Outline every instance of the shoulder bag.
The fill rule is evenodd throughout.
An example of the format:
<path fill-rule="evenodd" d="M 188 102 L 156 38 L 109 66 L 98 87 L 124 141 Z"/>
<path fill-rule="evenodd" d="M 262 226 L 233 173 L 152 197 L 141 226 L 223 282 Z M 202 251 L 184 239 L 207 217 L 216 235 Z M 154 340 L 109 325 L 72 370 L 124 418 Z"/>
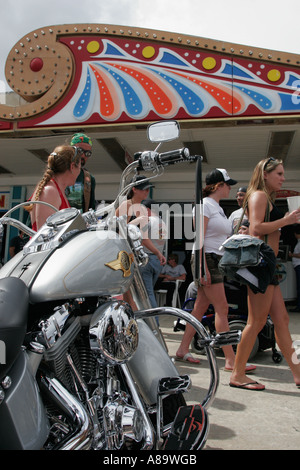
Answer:
<path fill-rule="evenodd" d="M 276 265 L 276 257 L 274 252 L 271 247 L 267 244 L 267 235 L 264 241 L 249 235 L 234 234 L 224 242 L 220 248 L 224 252 L 219 263 L 219 269 L 221 273 L 229 279 L 237 281 L 241 284 L 246 284 L 256 293 L 260 292 L 264 293 L 274 277 Z M 264 221 L 269 221 L 269 203 L 268 205 Z M 245 208 L 236 230 L 238 231 L 245 212 Z"/>

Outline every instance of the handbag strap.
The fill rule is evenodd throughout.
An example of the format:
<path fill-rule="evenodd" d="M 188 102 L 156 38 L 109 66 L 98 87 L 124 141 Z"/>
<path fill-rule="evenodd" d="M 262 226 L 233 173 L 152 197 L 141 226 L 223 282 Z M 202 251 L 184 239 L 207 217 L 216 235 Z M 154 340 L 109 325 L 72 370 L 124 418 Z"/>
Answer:
<path fill-rule="evenodd" d="M 240 217 L 239 221 L 234 229 L 234 233 L 233 231 L 234 234 L 238 233 L 238 229 L 239 230 L 242 223 L 242 221 L 244 217 L 246 209 L 246 206 L 245 206 L 242 213 L 241 217 Z"/>
<path fill-rule="evenodd" d="M 241 216 L 239 221 L 234 230 L 234 234 L 238 233 L 238 229 L 239 230 L 246 211 L 247 205 L 245 205 Z M 269 201 L 267 201 L 267 206 L 265 215 L 264 222 L 269 222 L 270 218 L 270 214 Z M 264 241 L 267 245 L 268 235 L 267 233 L 264 237 Z"/>
<path fill-rule="evenodd" d="M 264 221 L 267 222 L 271 221 L 270 220 L 270 215 L 269 200 L 267 200 L 267 206 L 266 210 L 265 217 Z M 268 238 L 268 235 L 267 233 L 264 237 L 264 240 L 267 245 Z"/>

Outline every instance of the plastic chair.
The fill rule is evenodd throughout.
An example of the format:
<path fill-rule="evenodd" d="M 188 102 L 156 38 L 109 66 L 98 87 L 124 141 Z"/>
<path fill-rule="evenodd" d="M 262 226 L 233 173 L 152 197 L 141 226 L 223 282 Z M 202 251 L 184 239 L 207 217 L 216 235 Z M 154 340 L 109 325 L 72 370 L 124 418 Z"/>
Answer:
<path fill-rule="evenodd" d="M 179 293 L 179 289 L 181 285 L 184 281 L 185 280 L 177 280 L 175 281 L 176 285 L 173 295 L 172 302 L 172 307 L 177 308 L 181 308 L 181 303 Z"/>
<path fill-rule="evenodd" d="M 178 280 L 174 281 L 171 281 L 176 284 L 172 299 L 172 302 L 171 306 L 175 308 L 181 308 L 181 303 L 179 294 L 179 290 L 180 286 L 184 281 L 185 280 Z M 157 289 L 159 290 L 155 290 L 155 293 L 158 306 L 164 306 L 166 302 L 167 289 Z"/>
<path fill-rule="evenodd" d="M 165 305 L 166 301 L 167 290 L 165 289 L 158 289 L 160 290 L 155 290 L 155 294 L 157 303 L 159 307 Z"/>

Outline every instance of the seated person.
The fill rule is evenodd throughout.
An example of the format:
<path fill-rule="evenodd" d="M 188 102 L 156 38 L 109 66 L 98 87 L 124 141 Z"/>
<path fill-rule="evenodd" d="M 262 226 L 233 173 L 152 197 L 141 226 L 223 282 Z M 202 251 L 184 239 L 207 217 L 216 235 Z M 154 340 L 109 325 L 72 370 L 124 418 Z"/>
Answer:
<path fill-rule="evenodd" d="M 183 265 L 178 263 L 178 254 L 170 254 L 168 258 L 168 263 L 163 267 L 155 286 L 155 290 L 162 289 L 166 289 L 167 291 L 166 301 L 166 305 L 171 306 L 172 302 L 173 295 L 176 285 L 176 280 L 180 280 L 185 281 L 186 277 L 186 271 Z"/>
<path fill-rule="evenodd" d="M 194 281 L 192 281 L 189 285 L 186 291 L 185 298 L 185 303 L 184 307 L 185 309 L 189 309 L 191 311 L 193 308 L 195 300 L 197 296 L 197 288 Z"/>

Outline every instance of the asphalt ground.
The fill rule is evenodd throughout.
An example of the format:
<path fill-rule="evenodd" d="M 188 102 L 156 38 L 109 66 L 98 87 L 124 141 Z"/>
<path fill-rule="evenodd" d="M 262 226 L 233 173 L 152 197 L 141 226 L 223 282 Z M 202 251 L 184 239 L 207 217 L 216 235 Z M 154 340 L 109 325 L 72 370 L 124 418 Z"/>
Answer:
<path fill-rule="evenodd" d="M 209 450 L 300 450 L 300 390 L 296 388 L 289 368 L 284 358 L 280 363 L 275 363 L 272 358 L 272 348 L 259 352 L 249 362 L 257 366 L 256 372 L 251 374 L 252 378 L 262 383 L 267 387 L 264 391 L 258 391 L 234 389 L 229 386 L 230 373 L 223 370 L 225 361 L 221 351 L 217 351 L 217 360 L 220 375 L 219 386 L 214 400 L 208 410 L 210 428 L 205 449 Z M 192 389 L 184 395 L 188 403 L 199 403 L 206 394 L 210 379 L 208 361 L 205 355 L 192 354 L 201 360 L 200 365 L 189 364 L 175 361 L 179 374 L 189 374 L 192 381 Z M 183 333 L 173 331 L 175 317 L 165 316 L 160 321 L 160 326 L 165 338 L 170 356 L 174 358 Z M 300 354 L 300 313 L 290 313 L 290 329 L 293 340 Z"/>

